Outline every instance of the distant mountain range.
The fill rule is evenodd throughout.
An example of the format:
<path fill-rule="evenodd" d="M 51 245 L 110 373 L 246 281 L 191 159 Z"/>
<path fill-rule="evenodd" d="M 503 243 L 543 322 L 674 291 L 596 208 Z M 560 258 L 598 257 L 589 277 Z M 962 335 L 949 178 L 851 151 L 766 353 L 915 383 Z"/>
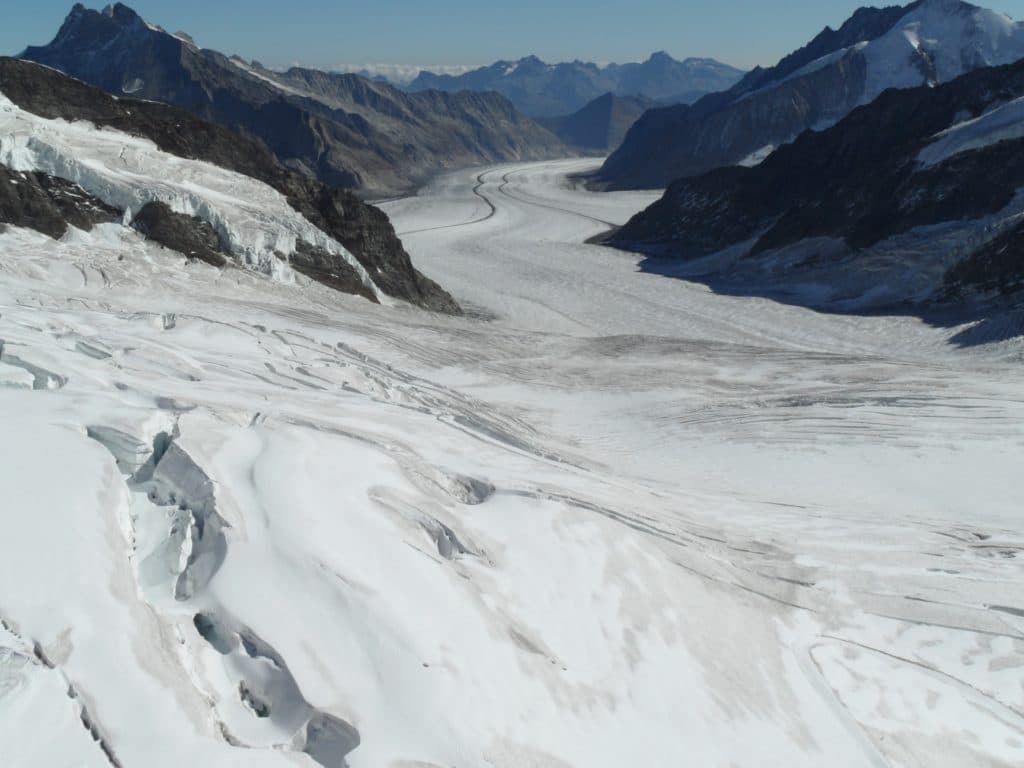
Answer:
<path fill-rule="evenodd" d="M 516 61 L 502 61 L 459 75 L 421 73 L 406 89 L 412 92 L 434 89 L 449 92 L 497 92 L 509 99 L 518 110 L 531 117 L 558 117 L 575 113 L 597 98 L 607 93 L 623 96 L 638 96 L 666 103 L 690 103 L 705 94 L 730 88 L 744 75 L 743 71 L 712 59 L 694 58 L 678 61 L 662 51 L 642 63 L 613 64 L 603 67 L 587 62 L 548 64 L 533 55 Z"/>
<path fill-rule="evenodd" d="M 869 103 L 887 89 L 940 84 L 979 67 L 1011 63 L 1024 55 L 1024 27 L 1004 15 L 955 0 L 920 0 L 904 7 L 861 8 L 837 30 L 827 28 L 806 46 L 781 60 L 774 68 L 753 70 L 726 92 L 708 95 L 694 104 L 650 110 L 632 128 L 620 148 L 606 162 L 596 179 L 614 188 L 657 188 L 681 177 L 693 176 L 721 166 L 756 163 L 778 146 L 794 140 L 803 130 L 830 127 L 858 106 Z"/>
<path fill-rule="evenodd" d="M 647 269 L 704 281 L 729 292 L 763 293 L 791 302 L 835 310 L 879 310 L 904 306 L 939 309 L 946 304 L 989 309 L 1021 302 L 1024 287 L 1024 71 L 1024 60 L 1011 65 L 980 69 L 942 85 L 889 90 L 823 132 L 808 131 L 754 167 L 727 167 L 673 183 L 660 201 L 634 218 L 611 239 L 615 245 L 649 254 Z"/>
<path fill-rule="evenodd" d="M 552 118 L 538 118 L 538 122 L 551 130 L 566 144 L 583 151 L 603 154 L 617 148 L 633 124 L 649 109 L 658 103 L 643 96 L 619 96 L 609 92 L 591 102 L 572 115 Z"/>
<path fill-rule="evenodd" d="M 496 93 L 406 93 L 390 85 L 352 75 L 330 74 L 302 68 L 280 73 L 197 46 L 185 33 L 171 34 L 147 22 L 124 4 L 109 6 L 101 12 L 76 4 L 49 46 L 27 48 L 21 57 L 48 65 L 112 93 L 169 103 L 265 143 L 287 166 L 337 187 L 354 189 L 365 195 L 384 195 L 413 188 L 442 170 L 473 165 L 566 156 L 570 151 L 547 130 L 517 112 L 509 101 Z"/>

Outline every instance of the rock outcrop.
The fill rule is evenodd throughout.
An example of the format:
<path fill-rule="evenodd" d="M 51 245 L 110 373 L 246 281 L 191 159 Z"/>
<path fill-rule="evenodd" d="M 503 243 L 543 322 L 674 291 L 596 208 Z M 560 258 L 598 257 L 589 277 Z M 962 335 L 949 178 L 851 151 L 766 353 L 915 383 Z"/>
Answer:
<path fill-rule="evenodd" d="M 133 227 L 149 239 L 184 255 L 190 259 L 196 259 L 217 267 L 223 267 L 229 264 L 218 236 L 212 227 L 202 219 L 173 212 L 167 204 L 160 202 L 151 202 L 142 207 L 133 220 Z"/>
<path fill-rule="evenodd" d="M 88 231 L 95 225 L 120 220 L 121 212 L 90 195 L 78 186 L 67 181 L 40 173 L 26 173 L 13 171 L 0 164 L 0 226 L 6 224 L 33 229 L 56 239 L 64 236 L 69 226 Z"/>
<path fill-rule="evenodd" d="M 797 302 L 828 308 L 879 308 L 906 305 L 1000 301 L 1020 291 L 1024 262 L 1020 221 L 1024 205 L 1024 63 L 978 70 L 941 86 L 889 91 L 823 132 L 808 131 L 755 167 L 728 167 L 672 183 L 661 200 L 635 217 L 610 239 L 612 244 L 651 255 L 648 267 L 749 292 L 769 291 Z"/>

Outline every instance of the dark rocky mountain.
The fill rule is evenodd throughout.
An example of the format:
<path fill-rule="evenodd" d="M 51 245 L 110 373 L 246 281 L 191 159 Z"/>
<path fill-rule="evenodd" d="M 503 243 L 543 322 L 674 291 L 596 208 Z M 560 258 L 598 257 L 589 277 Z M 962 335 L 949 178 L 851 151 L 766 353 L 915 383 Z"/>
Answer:
<path fill-rule="evenodd" d="M 551 130 L 566 144 L 584 151 L 604 153 L 613 150 L 619 146 L 628 131 L 644 112 L 655 106 L 655 102 L 645 97 L 635 96 L 618 96 L 612 93 L 607 93 L 591 102 L 574 114 L 556 118 L 538 118 L 539 122 Z"/>
<path fill-rule="evenodd" d="M 229 261 L 219 237 L 211 225 L 199 218 L 173 212 L 165 202 L 150 202 L 141 208 L 132 221 L 132 226 L 149 239 L 181 253 L 190 259 L 197 259 L 216 267 L 226 267 Z"/>
<path fill-rule="evenodd" d="M 385 214 L 347 191 L 337 189 L 284 167 L 262 143 L 199 119 L 189 112 L 161 103 L 112 95 L 49 68 L 20 60 L 0 57 L 0 92 L 20 108 L 49 119 L 82 120 L 152 140 L 161 150 L 185 158 L 206 161 L 261 181 L 283 194 L 294 209 L 349 250 L 373 277 L 376 285 L 386 294 L 432 310 L 457 313 L 460 308 L 444 290 L 416 270 Z M 9 169 L 0 168 L 0 221 L 30 227 L 55 237 L 61 236 L 69 224 L 88 230 L 91 220 L 108 221 L 121 215 L 70 184 L 34 175 L 30 183 L 9 184 L 13 180 Z M 205 237 L 202 232 L 189 232 L 180 220 L 161 226 L 163 231 L 182 230 L 164 243 L 188 256 Z M 351 267 L 335 258 L 333 266 L 320 263 L 314 274 L 335 288 L 344 282 L 336 277 Z M 72 188 L 71 203 L 62 203 L 67 188 Z M 303 253 L 295 257 L 297 269 L 304 263 Z M 159 222 L 161 211 L 154 210 L 154 220 Z M 207 239 L 211 252 L 219 249 Z"/>
<path fill-rule="evenodd" d="M 755 167 L 725 167 L 671 184 L 663 198 L 611 236 L 612 245 L 649 254 L 647 269 L 705 281 L 721 289 L 746 293 L 767 293 L 793 302 L 830 309 L 876 309 L 903 306 L 994 306 L 1024 299 L 1024 248 L 1024 63 L 980 69 L 940 86 L 888 91 L 823 132 L 808 131 Z"/>
<path fill-rule="evenodd" d="M 56 239 L 64 236 L 70 225 L 89 232 L 97 224 L 118 221 L 123 213 L 95 198 L 73 183 L 41 173 L 14 172 L 0 163 L 0 231 L 7 224 L 30 228 Z"/>
<path fill-rule="evenodd" d="M 706 96 L 691 106 L 679 105 L 650 111 L 641 118 L 595 178 L 610 188 L 659 188 L 680 177 L 696 175 L 720 166 L 755 162 L 776 147 L 793 140 L 804 130 L 832 125 L 856 107 L 870 102 L 887 88 L 943 83 L 978 67 L 1011 63 L 1024 55 L 1024 27 L 999 14 L 956 0 L 922 0 L 903 7 L 861 8 L 836 31 L 828 27 L 806 46 L 781 60 L 774 68 L 754 70 L 727 92 Z"/>
<path fill-rule="evenodd" d="M 496 94 L 407 94 L 392 86 L 353 75 L 334 75 L 302 69 L 278 75 L 260 66 L 197 47 L 186 34 L 173 35 L 148 24 L 128 6 L 117 4 L 99 12 L 76 4 L 50 45 L 27 48 L 22 57 L 60 70 L 114 94 L 166 102 L 264 143 L 289 167 L 337 187 L 357 190 L 365 196 L 384 195 L 413 188 L 441 170 L 478 164 L 566 156 L 567 150 L 550 132 L 516 112 L 507 100 Z"/>
<path fill-rule="evenodd" d="M 551 65 L 532 55 L 515 62 L 503 61 L 459 75 L 439 75 L 424 71 L 407 87 L 411 92 L 433 89 L 451 92 L 466 91 L 485 92 L 492 91 L 505 95 L 522 113 L 535 117 L 558 117 L 576 112 L 598 97 L 609 92 L 621 96 L 640 96 L 655 100 L 676 103 L 693 101 L 705 94 L 726 89 L 735 84 L 743 75 L 742 71 L 711 59 L 695 58 L 677 61 L 663 51 L 653 55 L 644 63 L 612 64 L 602 68 L 592 63 L 578 61 Z"/>

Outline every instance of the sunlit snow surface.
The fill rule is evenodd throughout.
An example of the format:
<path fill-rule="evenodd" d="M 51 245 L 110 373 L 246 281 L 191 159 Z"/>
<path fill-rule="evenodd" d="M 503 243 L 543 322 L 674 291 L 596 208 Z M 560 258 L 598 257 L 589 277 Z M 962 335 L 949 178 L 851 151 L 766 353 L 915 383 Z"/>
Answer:
<path fill-rule="evenodd" d="M 1024 762 L 1024 487 L 1024 390 L 1019 342 L 963 351 L 917 320 L 823 315 L 763 300 L 717 296 L 703 287 L 638 272 L 632 256 L 580 243 L 650 203 L 651 195 L 597 195 L 570 189 L 564 174 L 589 167 L 578 162 L 464 172 L 439 181 L 418 197 L 386 205 L 417 263 L 472 311 L 461 320 L 372 304 L 309 284 L 283 285 L 254 273 L 190 265 L 113 224 L 55 242 L 17 228 L 0 235 L 0 511 L 0 765 L 9 766 L 402 766 L 723 766 L 1017 766 Z"/>

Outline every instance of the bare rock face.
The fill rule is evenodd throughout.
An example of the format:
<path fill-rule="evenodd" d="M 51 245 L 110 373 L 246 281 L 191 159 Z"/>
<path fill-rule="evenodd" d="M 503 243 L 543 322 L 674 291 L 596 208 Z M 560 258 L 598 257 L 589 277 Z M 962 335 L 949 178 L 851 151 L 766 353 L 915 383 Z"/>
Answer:
<path fill-rule="evenodd" d="M 375 282 L 387 295 L 400 297 L 431 310 L 449 314 L 461 314 L 458 303 L 436 283 L 418 272 L 413 266 L 410 257 L 395 234 L 392 224 L 384 212 L 374 206 L 366 205 L 351 193 L 322 185 L 306 183 L 297 190 L 294 197 L 289 197 L 289 202 L 312 223 L 330 234 L 356 257 Z M 344 270 L 340 263 L 336 268 Z"/>
<path fill-rule="evenodd" d="M 40 173 L 24 173 L 12 171 L 0 164 L 0 226 L 6 224 L 33 229 L 56 239 L 63 237 L 70 225 L 85 230 L 91 230 L 95 224 L 119 221 L 122 213 L 90 195 L 75 184 Z"/>
<path fill-rule="evenodd" d="M 167 204 L 160 202 L 151 202 L 144 206 L 136 215 L 132 226 L 149 239 L 184 255 L 190 259 L 196 259 L 217 267 L 225 267 L 228 262 L 218 236 L 210 224 L 199 218 L 173 212 Z"/>
<path fill-rule="evenodd" d="M 108 127 L 151 140 L 162 150 L 184 158 L 202 160 L 261 181 L 281 192 L 295 210 L 344 246 L 359 260 L 385 294 L 433 311 L 459 314 L 459 306 L 441 287 L 418 273 L 384 212 L 361 201 L 353 192 L 332 188 L 312 178 L 286 168 L 262 143 L 198 118 L 188 112 L 162 103 L 117 97 L 46 67 L 0 56 L 0 92 L 23 109 L 50 119 L 87 120 L 100 127 Z"/>

